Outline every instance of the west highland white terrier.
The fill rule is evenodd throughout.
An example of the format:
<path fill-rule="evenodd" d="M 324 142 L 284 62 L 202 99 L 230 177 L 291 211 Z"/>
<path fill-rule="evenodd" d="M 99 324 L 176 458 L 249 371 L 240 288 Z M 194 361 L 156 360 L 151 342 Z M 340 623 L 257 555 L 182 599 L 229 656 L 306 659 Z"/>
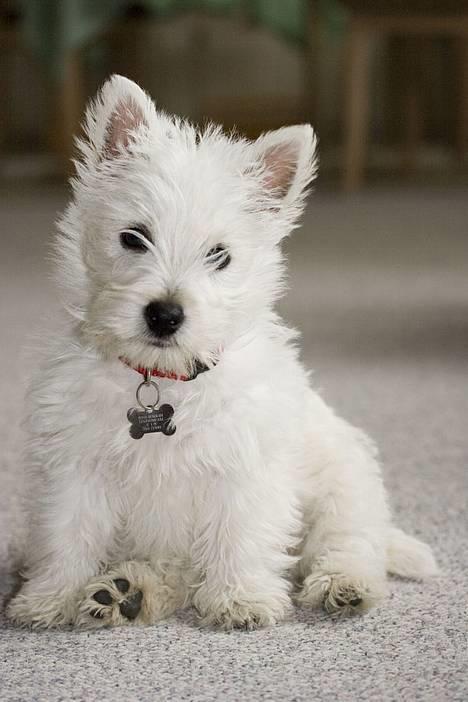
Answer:
<path fill-rule="evenodd" d="M 316 168 L 316 139 L 310 125 L 285 127 L 253 141 L 226 135 L 215 125 L 202 130 L 161 112 L 135 83 L 116 75 L 106 83 L 87 112 L 71 202 L 59 224 L 55 255 L 65 314 L 63 329 L 51 339 L 32 385 L 27 463 L 29 533 L 24 556 L 22 588 L 7 608 L 10 619 L 20 624 L 43 628 L 69 624 L 81 627 L 155 623 L 183 606 L 194 605 L 205 624 L 249 629 L 278 622 L 290 612 L 292 603 L 324 607 L 330 613 L 364 612 L 386 595 L 386 573 L 421 579 L 438 571 L 429 547 L 393 527 L 374 446 L 364 433 L 339 418 L 310 387 L 308 375 L 298 359 L 297 333 L 285 326 L 273 307 L 285 288 L 281 240 L 295 228 Z"/>

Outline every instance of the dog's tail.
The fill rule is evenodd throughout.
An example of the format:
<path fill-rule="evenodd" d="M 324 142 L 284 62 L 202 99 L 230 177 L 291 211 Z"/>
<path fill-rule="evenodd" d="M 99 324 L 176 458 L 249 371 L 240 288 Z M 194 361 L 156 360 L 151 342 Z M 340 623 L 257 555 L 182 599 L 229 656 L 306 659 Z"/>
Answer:
<path fill-rule="evenodd" d="M 406 578 L 417 579 L 424 579 L 439 574 L 439 569 L 432 552 L 429 546 L 415 538 L 407 535 L 401 530 L 397 528 L 391 528 L 389 532 L 389 539 L 387 549 L 387 571 L 392 574 Z"/>

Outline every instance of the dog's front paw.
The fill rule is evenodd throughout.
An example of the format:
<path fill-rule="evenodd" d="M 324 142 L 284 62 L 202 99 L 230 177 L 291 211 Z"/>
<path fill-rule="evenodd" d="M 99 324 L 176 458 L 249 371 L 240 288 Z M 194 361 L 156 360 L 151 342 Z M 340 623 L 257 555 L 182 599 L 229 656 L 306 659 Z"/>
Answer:
<path fill-rule="evenodd" d="M 360 578 L 336 573 L 331 574 L 323 571 L 316 571 L 305 578 L 302 588 L 296 598 L 297 604 L 315 607 L 322 606 L 329 614 L 338 615 L 345 615 L 363 613 L 375 605 L 386 593 L 386 586 L 384 581 Z"/>
<path fill-rule="evenodd" d="M 18 594 L 11 600 L 6 609 L 6 616 L 12 622 L 20 626 L 28 626 L 34 628 L 43 629 L 61 627 L 72 623 L 75 617 L 78 601 L 76 595 L 72 594 L 45 592 L 41 589 L 35 590 L 28 581 L 22 588 Z"/>
<path fill-rule="evenodd" d="M 127 561 L 110 567 L 105 573 L 90 580 L 85 588 L 75 622 L 77 626 L 85 628 L 97 628 L 105 626 L 140 625 L 152 624 L 168 616 L 178 607 L 184 603 L 185 595 L 176 576 L 157 574 L 147 562 Z"/>
<path fill-rule="evenodd" d="M 225 631 L 230 631 L 234 629 L 239 629 L 251 631 L 261 627 L 275 624 L 278 621 L 274 613 L 264 606 L 261 606 L 257 603 L 246 603 L 233 601 L 224 607 L 217 610 L 207 611 L 202 617 L 201 622 L 203 626 L 214 626 Z"/>
<path fill-rule="evenodd" d="M 144 593 L 139 578 L 132 577 L 135 568 L 130 564 L 125 564 L 125 568 L 115 567 L 105 573 L 90 580 L 85 589 L 85 594 L 80 604 L 78 614 L 75 622 L 77 626 L 87 628 L 96 628 L 104 626 L 118 626 L 135 623 L 142 623 L 143 615 L 145 611 Z"/>
<path fill-rule="evenodd" d="M 76 622 L 77 626 L 92 627 L 127 624 L 135 621 L 140 614 L 143 602 L 143 592 L 132 587 L 126 578 L 118 578 L 112 579 L 104 576 L 89 583 L 93 592 L 88 592 L 81 604 Z"/>
<path fill-rule="evenodd" d="M 239 596 L 224 595 L 213 600 L 201 597 L 198 592 L 194 599 L 194 603 L 200 613 L 202 626 L 206 626 L 220 628 L 225 631 L 230 631 L 234 629 L 240 629 L 250 631 L 263 627 L 273 625 L 282 620 L 290 612 L 291 604 L 289 597 L 285 594 L 275 598 L 271 597 Z"/>

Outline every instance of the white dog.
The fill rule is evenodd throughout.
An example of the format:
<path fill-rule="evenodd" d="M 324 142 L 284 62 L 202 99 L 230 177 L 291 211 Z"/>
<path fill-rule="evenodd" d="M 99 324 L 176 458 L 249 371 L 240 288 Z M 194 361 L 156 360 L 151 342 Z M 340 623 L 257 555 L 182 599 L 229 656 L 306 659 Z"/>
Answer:
<path fill-rule="evenodd" d="M 216 126 L 203 131 L 158 111 L 138 85 L 114 75 L 88 110 L 72 200 L 60 223 L 55 252 L 66 320 L 61 334 L 52 339 L 32 385 L 28 430 L 29 534 L 25 556 L 22 588 L 9 605 L 8 614 L 15 622 L 40 628 L 71 624 L 86 627 L 155 623 L 183 605 L 194 604 L 206 624 L 251 628 L 276 622 L 287 616 L 293 598 L 302 605 L 324 605 L 329 613 L 365 611 L 386 594 L 386 572 L 420 579 L 438 570 L 428 547 L 392 526 L 375 450 L 367 436 L 338 417 L 309 386 L 308 376 L 297 357 L 296 333 L 284 325 L 273 308 L 284 289 L 281 241 L 296 227 L 315 168 L 316 139 L 310 125 L 283 128 L 252 141 L 225 136 Z"/>

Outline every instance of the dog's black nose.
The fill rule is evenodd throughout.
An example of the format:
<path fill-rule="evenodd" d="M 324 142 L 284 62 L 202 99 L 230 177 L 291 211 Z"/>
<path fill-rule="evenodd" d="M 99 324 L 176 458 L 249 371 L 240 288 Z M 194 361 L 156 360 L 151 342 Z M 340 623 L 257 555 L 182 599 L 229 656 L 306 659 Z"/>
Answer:
<path fill-rule="evenodd" d="M 144 310 L 144 316 L 149 330 L 155 335 L 159 337 L 163 337 L 172 335 L 179 329 L 183 322 L 185 317 L 183 309 L 180 304 L 170 301 L 153 301 L 148 304 Z"/>

